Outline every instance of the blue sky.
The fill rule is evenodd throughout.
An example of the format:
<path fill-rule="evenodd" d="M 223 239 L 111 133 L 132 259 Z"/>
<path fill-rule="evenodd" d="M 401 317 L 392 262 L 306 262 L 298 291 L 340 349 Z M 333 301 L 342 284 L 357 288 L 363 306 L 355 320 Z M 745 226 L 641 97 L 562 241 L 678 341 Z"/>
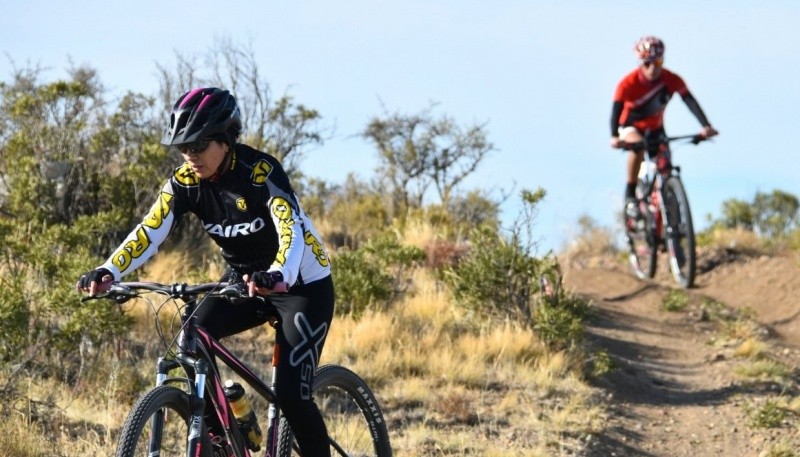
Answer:
<path fill-rule="evenodd" d="M 721 202 L 731 198 L 750 200 L 757 191 L 780 189 L 800 196 L 796 133 L 800 125 L 798 80 L 800 73 L 800 1 L 695 1 L 645 2 L 623 1 L 379 1 L 227 1 L 120 2 L 77 0 L 66 2 L 31 0 L 7 4 L 0 18 L 0 80 L 9 79 L 13 65 L 39 64 L 49 68 L 47 78 L 62 78 L 69 61 L 94 67 L 112 95 L 132 91 L 154 94 L 158 86 L 156 62 L 172 69 L 176 54 L 201 56 L 222 36 L 252 47 L 262 72 L 276 94 L 286 92 L 336 125 L 335 136 L 322 147 L 307 152 L 303 165 L 307 174 L 338 183 L 351 171 L 365 178 L 372 176 L 376 157 L 370 145 L 355 136 L 382 108 L 414 115 L 436 101 L 436 113 L 450 116 L 463 126 L 486 122 L 489 140 L 497 147 L 463 188 L 499 189 L 544 187 L 549 193 L 540 208 L 535 228 L 540 252 L 560 249 L 576 232 L 576 220 L 586 214 L 602 225 L 616 228 L 624 181 L 624 154 L 608 148 L 611 99 L 616 82 L 636 65 L 631 46 L 640 35 L 656 34 L 666 41 L 666 66 L 682 76 L 721 135 L 712 143 L 677 148 L 673 157 L 682 169 L 698 229 L 706 226 L 706 214 L 719 215 Z M 695 133 L 700 126 L 679 98 L 674 98 L 667 111 L 666 124 L 669 134 Z M 502 206 L 503 220 L 509 224 L 520 208 L 516 195 Z"/>

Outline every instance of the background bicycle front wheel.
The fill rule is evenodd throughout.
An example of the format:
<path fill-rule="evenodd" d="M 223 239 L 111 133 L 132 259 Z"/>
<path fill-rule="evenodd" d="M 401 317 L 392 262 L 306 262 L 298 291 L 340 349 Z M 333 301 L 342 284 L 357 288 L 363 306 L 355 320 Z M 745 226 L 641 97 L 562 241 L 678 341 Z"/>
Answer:
<path fill-rule="evenodd" d="M 314 399 L 322 414 L 331 440 L 331 455 L 336 456 L 360 456 L 391 457 L 392 453 L 387 429 L 383 414 L 375 397 L 367 385 L 358 375 L 346 368 L 334 365 L 327 365 L 320 368 L 316 375 L 313 391 Z M 298 455 L 291 430 L 286 421 L 281 419 L 278 456 L 283 457 Z"/>
<path fill-rule="evenodd" d="M 189 422 L 191 415 L 190 398 L 185 392 L 173 386 L 161 385 L 147 392 L 135 403 L 125 422 L 119 439 L 116 457 L 144 457 L 157 455 L 161 457 L 186 456 L 189 432 Z M 204 424 L 201 433 L 201 457 L 212 457 L 211 444 Z"/>
<path fill-rule="evenodd" d="M 665 231 L 665 239 L 670 257 L 670 266 L 674 279 L 681 287 L 688 288 L 693 286 L 696 270 L 696 257 L 695 234 L 693 228 L 692 218 L 687 195 L 681 181 L 676 177 L 671 177 L 665 180 L 663 188 Z"/>
<path fill-rule="evenodd" d="M 640 210 L 643 217 L 639 222 L 640 226 L 626 233 L 627 238 L 629 262 L 635 274 L 641 279 L 649 279 L 655 276 L 657 261 L 657 242 L 652 220 L 646 201 L 639 199 Z M 641 196 L 643 184 L 640 181 L 638 193 Z"/>

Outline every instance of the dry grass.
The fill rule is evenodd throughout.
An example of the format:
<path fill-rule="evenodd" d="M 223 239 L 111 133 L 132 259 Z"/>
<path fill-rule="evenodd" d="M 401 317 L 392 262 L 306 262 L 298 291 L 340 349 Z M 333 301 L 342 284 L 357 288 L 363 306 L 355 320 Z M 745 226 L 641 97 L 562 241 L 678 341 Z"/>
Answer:
<path fill-rule="evenodd" d="M 769 345 L 765 342 L 753 337 L 749 337 L 742 342 L 733 352 L 733 356 L 753 359 L 757 359 L 762 357 L 769 349 Z"/>
<path fill-rule="evenodd" d="M 702 246 L 721 249 L 730 249 L 743 253 L 756 255 L 766 251 L 764 242 L 757 234 L 752 231 L 738 228 L 739 229 L 716 229 L 708 233 L 704 233 L 699 239 L 702 243 Z"/>
<path fill-rule="evenodd" d="M 368 312 L 357 321 L 349 317 L 334 318 L 321 362 L 344 364 L 361 375 L 374 389 L 385 411 L 396 456 L 400 457 L 425 455 L 542 456 L 573 455 L 583 442 L 582 436 L 602 431 L 605 413 L 596 392 L 582 381 L 580 357 L 560 352 L 549 352 L 531 331 L 513 322 L 474 325 L 452 306 L 449 294 L 423 268 L 413 272 L 413 293 L 384 312 Z M 32 380 L 26 394 L 29 398 L 48 398 L 63 425 L 57 435 L 24 424 L 31 418 L 21 417 L 4 423 L 0 446 L 14 456 L 65 455 L 112 455 L 118 431 L 131 404 L 122 394 L 126 380 L 110 359 L 102 367 L 108 374 L 92 386 L 72 387 L 52 381 Z M 258 328 L 229 339 L 228 344 L 244 360 L 266 368 L 274 333 L 271 328 Z M 182 256 L 161 254 L 143 274 L 142 279 L 178 280 L 184 276 L 177 273 L 187 263 Z M 125 305 L 138 322 L 129 343 L 142 346 L 155 346 L 151 311 L 141 305 Z M 126 362 L 137 366 L 146 382 L 151 383 L 155 357 L 134 358 L 130 353 Z M 266 408 L 256 402 L 256 411 L 266 414 Z M 205 272 L 212 279 L 218 272 Z"/>
<path fill-rule="evenodd" d="M 564 436 L 578 437 L 601 431 L 605 420 L 605 411 L 596 398 L 596 392 L 582 380 L 580 358 L 563 352 L 549 352 L 532 332 L 517 324 L 509 322 L 477 328 L 466 325 L 459 312 L 451 306 L 449 296 L 421 269 L 414 274 L 415 293 L 386 312 L 365 314 L 359 322 L 346 317 L 336 318 L 325 348 L 324 362 L 348 365 L 368 380 L 382 400 L 391 430 L 393 444 L 397 456 L 439 455 L 561 455 L 560 447 L 580 446 L 579 441 Z"/>
<path fill-rule="evenodd" d="M 18 415 L 7 418 L 0 423 L 0 447 L 3 451 L 3 455 L 9 457 L 36 457 L 50 455 L 47 450 L 51 447 L 46 433 L 38 424 L 32 423 L 25 417 Z"/>

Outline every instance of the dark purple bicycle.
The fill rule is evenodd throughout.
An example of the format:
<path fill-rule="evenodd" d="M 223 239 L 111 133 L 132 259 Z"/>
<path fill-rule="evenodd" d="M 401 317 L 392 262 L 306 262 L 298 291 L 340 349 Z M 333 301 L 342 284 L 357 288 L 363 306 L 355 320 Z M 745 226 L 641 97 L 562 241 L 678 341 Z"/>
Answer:
<path fill-rule="evenodd" d="M 173 302 L 177 304 L 181 325 L 176 337 L 165 336 L 158 318 L 155 323 L 167 351 L 157 361 L 156 386 L 141 396 L 128 415 L 118 440 L 117 457 L 224 456 L 248 457 L 258 451 L 268 457 L 300 455 L 291 430 L 281 413 L 280 405 L 272 387 L 218 341 L 196 324 L 195 311 L 207 296 L 228 297 L 236 307 L 235 301 L 248 295 L 242 286 L 216 282 L 193 285 L 140 282 L 121 282 L 114 284 L 108 292 L 94 298 L 109 298 L 121 303 L 136 297 L 146 299 L 158 317 L 158 311 L 171 308 L 162 305 Z M 327 427 L 332 455 L 390 457 L 392 453 L 386 423 L 376 398 L 366 383 L 351 370 L 337 365 L 325 365 L 318 369 L 312 388 L 312 394 L 322 414 Z M 223 384 L 215 361 L 225 363 L 248 387 L 248 394 L 261 396 L 269 405 L 261 422 L 266 425 L 264 434 L 257 425 L 245 423 L 235 414 L 236 404 L 230 393 L 231 384 Z M 209 432 L 204 416 L 208 402 L 216 415 L 215 422 L 222 425 L 223 433 L 213 436 Z M 250 422 L 257 422 L 250 415 Z"/>

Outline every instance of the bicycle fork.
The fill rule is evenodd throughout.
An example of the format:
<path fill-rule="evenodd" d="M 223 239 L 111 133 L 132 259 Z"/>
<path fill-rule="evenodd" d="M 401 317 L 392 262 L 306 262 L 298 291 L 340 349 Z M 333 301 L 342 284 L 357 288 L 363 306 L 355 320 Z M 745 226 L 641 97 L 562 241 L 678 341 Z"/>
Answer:
<path fill-rule="evenodd" d="M 194 394 L 189 396 L 191 402 L 190 406 L 192 411 L 189 421 L 189 431 L 187 439 L 187 456 L 199 455 L 201 443 L 205 401 L 203 397 L 208 369 L 207 363 L 202 360 L 198 360 L 193 364 L 195 369 Z M 158 456 L 160 452 L 162 433 L 166 417 L 166 410 L 158 410 L 151 419 L 151 434 L 149 444 L 149 456 Z M 155 385 L 159 386 L 165 383 L 169 371 L 180 366 L 176 360 L 167 360 L 162 357 L 158 361 L 158 368 Z"/>
<path fill-rule="evenodd" d="M 266 447 L 267 451 L 265 455 L 268 457 L 275 457 L 277 453 L 279 438 L 279 434 L 280 416 L 277 404 L 274 402 L 269 402 L 268 411 Z M 276 340 L 273 350 L 272 361 L 271 389 L 274 391 L 275 388 L 277 367 L 280 353 L 280 347 Z"/>

